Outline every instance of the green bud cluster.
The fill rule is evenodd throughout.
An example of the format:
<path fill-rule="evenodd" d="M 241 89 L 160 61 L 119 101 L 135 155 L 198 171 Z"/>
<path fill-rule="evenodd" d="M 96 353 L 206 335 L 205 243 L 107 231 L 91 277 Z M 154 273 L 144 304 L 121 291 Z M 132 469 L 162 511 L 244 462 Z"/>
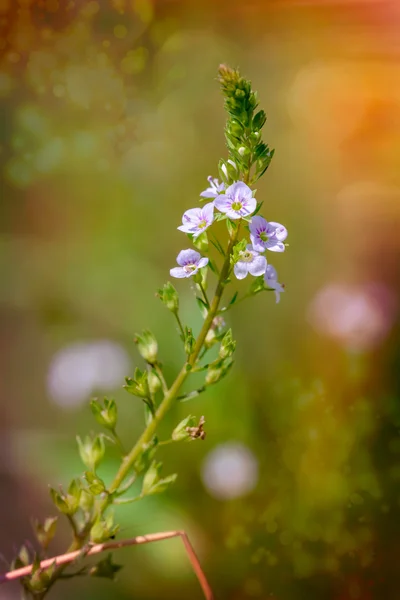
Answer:
<path fill-rule="evenodd" d="M 219 80 L 225 100 L 225 108 L 229 116 L 225 129 L 225 135 L 230 157 L 229 161 L 220 161 L 219 170 L 220 176 L 225 183 L 230 184 L 239 179 L 239 173 L 249 173 L 255 165 L 255 171 L 252 178 L 253 184 L 266 171 L 272 159 L 274 152 L 261 140 L 261 130 L 266 121 L 266 113 L 262 110 L 255 113 L 258 103 L 257 94 L 252 89 L 250 81 L 240 76 L 239 72 L 224 65 L 220 65 L 219 72 Z"/>

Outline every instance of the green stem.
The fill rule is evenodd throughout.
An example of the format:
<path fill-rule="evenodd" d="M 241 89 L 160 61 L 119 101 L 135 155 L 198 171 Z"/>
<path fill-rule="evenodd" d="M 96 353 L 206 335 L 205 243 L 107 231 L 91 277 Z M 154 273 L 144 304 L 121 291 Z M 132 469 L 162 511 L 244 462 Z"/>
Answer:
<path fill-rule="evenodd" d="M 122 442 L 115 429 L 112 429 L 111 432 L 116 444 L 120 451 L 123 456 L 127 455 L 126 454 L 126 451 Z"/>
<path fill-rule="evenodd" d="M 98 514 L 103 514 L 110 502 L 110 495 L 118 489 L 126 477 L 145 446 L 151 441 L 158 426 L 178 396 L 179 391 L 197 360 L 202 350 L 205 339 L 215 317 L 218 313 L 219 305 L 223 294 L 230 268 L 230 259 L 233 248 L 237 241 L 240 227 L 240 222 L 229 242 L 224 263 L 221 270 L 214 296 L 211 302 L 208 313 L 196 341 L 194 349 L 187 362 L 183 366 L 170 388 L 165 391 L 164 397 L 153 418 L 129 453 L 125 455 L 114 479 L 109 488 L 109 493 L 100 504 Z M 84 546 L 85 540 L 81 537 L 73 541 L 67 552 L 79 549 Z M 51 581 L 48 589 L 62 573 L 67 565 L 63 565 L 58 568 Z M 175 316 L 181 331 L 184 335 L 184 330 L 176 311 Z"/>
<path fill-rule="evenodd" d="M 177 311 L 174 311 L 174 314 L 178 324 L 180 331 L 182 339 L 183 341 L 185 337 L 185 334 L 183 326 L 178 313 Z"/>
<path fill-rule="evenodd" d="M 207 294 L 204 287 L 202 283 L 201 282 L 198 284 L 203 295 L 204 300 L 208 308 L 209 308 L 210 304 L 208 299 Z"/>
<path fill-rule="evenodd" d="M 231 238 L 228 247 L 225 261 L 222 268 L 213 299 L 208 312 L 196 341 L 194 349 L 187 362 L 182 368 L 175 380 L 165 395 L 153 418 L 127 456 L 125 456 L 115 477 L 109 488 L 109 492 L 112 493 L 118 489 L 142 451 L 143 447 L 150 442 L 158 426 L 172 405 L 178 394 L 180 389 L 188 376 L 200 353 L 204 343 L 207 334 L 217 313 L 224 289 L 226 279 L 230 269 L 230 257 L 233 247 L 236 243 L 239 231 L 239 226 Z M 109 500 L 105 499 L 101 508 L 104 512 Z"/>
<path fill-rule="evenodd" d="M 154 368 L 160 380 L 162 387 L 162 388 L 164 395 L 168 392 L 168 386 L 165 379 L 161 368 L 158 362 L 157 361 L 154 365 Z"/>

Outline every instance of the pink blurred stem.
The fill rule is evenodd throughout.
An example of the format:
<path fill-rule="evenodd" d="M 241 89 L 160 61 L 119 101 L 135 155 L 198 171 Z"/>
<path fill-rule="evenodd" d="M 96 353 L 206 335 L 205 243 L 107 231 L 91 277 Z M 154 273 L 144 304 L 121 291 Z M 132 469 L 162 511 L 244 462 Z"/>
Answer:
<path fill-rule="evenodd" d="M 124 540 L 93 545 L 89 547 L 85 555 L 89 556 L 101 553 L 107 550 L 113 550 L 128 546 L 136 545 L 159 541 L 176 537 L 181 537 L 193 569 L 197 577 L 204 594 L 206 600 L 214 600 L 214 596 L 198 559 L 186 533 L 183 531 L 171 531 L 146 535 Z M 46 569 L 55 563 L 57 566 L 70 563 L 82 555 L 82 550 L 78 550 L 41 561 L 40 565 L 41 569 Z M 31 573 L 33 565 L 30 565 L 11 571 L 0 576 L 0 583 L 4 583 L 18 579 L 22 577 L 27 576 Z"/>

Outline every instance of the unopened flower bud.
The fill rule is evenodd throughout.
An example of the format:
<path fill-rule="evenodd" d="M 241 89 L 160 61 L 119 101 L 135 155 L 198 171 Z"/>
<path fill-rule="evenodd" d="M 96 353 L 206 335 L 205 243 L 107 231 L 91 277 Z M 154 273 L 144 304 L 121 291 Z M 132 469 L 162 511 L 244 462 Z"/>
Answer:
<path fill-rule="evenodd" d="M 96 467 L 101 461 L 104 456 L 105 448 L 104 439 L 102 435 L 98 435 L 93 438 L 87 436 L 83 442 L 79 436 L 77 436 L 77 441 L 80 455 L 82 461 L 90 470 L 94 471 Z"/>
<path fill-rule="evenodd" d="M 219 352 L 220 359 L 224 359 L 231 356 L 234 352 L 236 347 L 236 343 L 232 338 L 232 331 L 230 328 L 222 340 Z"/>
<path fill-rule="evenodd" d="M 141 335 L 136 335 L 135 340 L 134 340 L 138 347 L 138 349 L 141 355 L 148 363 L 153 364 L 156 362 L 158 350 L 158 346 L 157 341 L 154 335 L 148 330 L 144 330 Z"/>
<path fill-rule="evenodd" d="M 159 378 L 157 374 L 152 370 L 150 370 L 148 374 L 148 383 L 150 394 L 156 394 L 161 388 L 161 383 Z"/>
<path fill-rule="evenodd" d="M 167 282 L 162 289 L 159 290 L 158 295 L 162 301 L 170 311 L 176 313 L 179 308 L 179 296 L 177 291 L 173 285 L 169 282 Z"/>
<path fill-rule="evenodd" d="M 173 431 L 171 436 L 174 441 L 178 441 L 189 440 L 191 437 L 188 431 L 190 427 L 194 426 L 196 417 L 190 415 L 184 419 L 177 425 Z"/>

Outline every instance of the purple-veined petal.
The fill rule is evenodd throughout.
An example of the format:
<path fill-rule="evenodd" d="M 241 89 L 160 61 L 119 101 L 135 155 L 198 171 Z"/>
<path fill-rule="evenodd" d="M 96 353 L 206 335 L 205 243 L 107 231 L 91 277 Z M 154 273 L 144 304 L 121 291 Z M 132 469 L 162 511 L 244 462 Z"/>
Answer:
<path fill-rule="evenodd" d="M 170 270 L 170 275 L 175 278 L 183 278 L 187 277 L 187 273 L 185 271 L 183 267 L 175 267 L 171 269 Z"/>
<path fill-rule="evenodd" d="M 187 223 L 187 224 L 179 226 L 176 228 L 179 230 L 186 233 L 195 233 L 196 231 L 196 226 L 195 226 L 191 223 Z"/>
<path fill-rule="evenodd" d="M 258 238 L 252 234 L 250 234 L 250 239 L 252 243 L 253 250 L 254 250 L 257 252 L 264 252 L 266 248 L 265 249 L 265 245 L 261 242 L 260 242 Z"/>
<path fill-rule="evenodd" d="M 206 198 L 213 198 L 217 196 L 217 191 L 212 188 L 207 188 L 206 190 L 201 193 L 200 194 L 201 197 Z"/>
<path fill-rule="evenodd" d="M 226 210 L 222 212 L 225 212 L 229 218 L 234 220 L 236 219 L 240 219 L 241 217 L 241 216 L 239 212 L 232 209 L 233 208 L 229 208 Z"/>
<path fill-rule="evenodd" d="M 234 266 L 234 273 L 236 277 L 236 278 L 240 280 L 245 278 L 247 276 L 249 263 L 244 263 L 246 262 L 238 261 Z"/>
<path fill-rule="evenodd" d="M 215 200 L 214 201 L 214 205 L 216 208 L 222 212 L 227 212 L 232 204 L 232 200 L 226 195 L 224 194 L 220 194 L 222 195 L 217 196 Z"/>
<path fill-rule="evenodd" d="M 256 256 L 253 260 L 253 261 L 249 263 L 248 268 L 249 271 L 251 275 L 256 276 L 256 277 L 264 274 L 266 270 L 267 264 L 266 258 L 263 256 Z"/>
<path fill-rule="evenodd" d="M 199 267 L 197 268 L 202 268 L 206 266 L 208 264 L 209 260 L 208 258 L 204 257 L 202 257 L 198 262 L 197 266 Z"/>
<path fill-rule="evenodd" d="M 213 202 L 205 204 L 202 210 L 202 215 L 207 222 L 208 226 L 209 225 L 213 222 L 214 214 L 214 203 Z"/>
<path fill-rule="evenodd" d="M 252 191 L 243 181 L 238 181 L 228 187 L 226 191 L 226 195 L 237 201 L 243 202 L 245 200 L 249 200 L 252 196 Z"/>
<path fill-rule="evenodd" d="M 267 225 L 267 221 L 262 217 L 258 215 L 257 215 L 253 217 L 249 226 L 250 232 L 252 235 L 256 235 L 258 231 L 263 231 L 265 230 Z"/>
<path fill-rule="evenodd" d="M 177 260 L 178 265 L 182 266 L 182 267 L 189 264 L 197 264 L 197 263 L 201 257 L 201 255 L 196 251 L 192 249 L 186 249 L 181 251 L 178 255 L 176 260 Z"/>
<path fill-rule="evenodd" d="M 240 211 L 242 215 L 243 216 L 248 216 L 252 214 L 255 210 L 257 206 L 257 202 L 255 198 L 251 197 L 251 198 L 245 200 L 242 208 Z"/>
<path fill-rule="evenodd" d="M 184 224 L 188 222 L 193 222 L 195 223 L 202 218 L 202 210 L 203 209 L 195 207 L 197 208 L 188 209 L 184 214 L 182 218 L 182 223 Z"/>

